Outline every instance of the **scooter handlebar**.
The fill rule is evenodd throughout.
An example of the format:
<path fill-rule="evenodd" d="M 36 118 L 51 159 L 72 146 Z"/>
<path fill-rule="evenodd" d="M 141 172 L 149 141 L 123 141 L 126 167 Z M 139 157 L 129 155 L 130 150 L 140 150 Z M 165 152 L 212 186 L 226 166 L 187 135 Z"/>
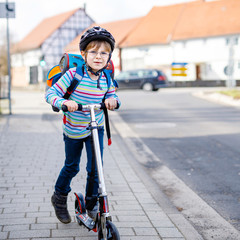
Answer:
<path fill-rule="evenodd" d="M 88 108 L 87 106 L 89 105 L 86 105 L 78 104 L 78 109 L 76 110 L 81 111 L 84 109 L 87 109 Z M 99 103 L 101 104 L 96 104 L 96 107 L 100 109 L 104 109 L 106 108 L 105 103 Z M 68 112 L 68 109 L 66 105 L 62 105 L 62 111 L 64 112 Z M 117 102 L 117 106 L 116 109 L 120 108 L 119 107 L 119 105 Z"/>

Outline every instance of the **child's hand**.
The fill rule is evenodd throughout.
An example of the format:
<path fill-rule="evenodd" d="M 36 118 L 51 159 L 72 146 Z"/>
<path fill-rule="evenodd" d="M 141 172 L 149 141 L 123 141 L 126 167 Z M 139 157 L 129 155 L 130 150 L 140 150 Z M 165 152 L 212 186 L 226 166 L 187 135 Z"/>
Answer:
<path fill-rule="evenodd" d="M 108 98 L 110 99 L 106 99 L 104 103 L 105 103 L 106 108 L 109 110 L 114 110 L 117 106 L 117 100 L 113 98 Z"/>
<path fill-rule="evenodd" d="M 77 110 L 78 110 L 78 105 L 75 101 L 69 100 L 65 102 L 64 101 L 64 105 L 68 106 L 67 107 L 69 112 L 73 112 Z"/>

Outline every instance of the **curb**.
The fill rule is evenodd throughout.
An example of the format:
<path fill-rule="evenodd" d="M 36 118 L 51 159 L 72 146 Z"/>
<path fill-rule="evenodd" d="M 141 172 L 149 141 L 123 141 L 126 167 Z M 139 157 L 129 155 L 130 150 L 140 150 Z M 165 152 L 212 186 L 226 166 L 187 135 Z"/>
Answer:
<path fill-rule="evenodd" d="M 240 107 L 240 100 L 236 100 L 229 96 L 224 95 L 219 93 L 213 92 L 204 92 L 200 91 L 198 92 L 193 92 L 192 95 L 199 98 L 211 101 L 212 102 L 213 102 L 225 105 L 237 107 Z"/>

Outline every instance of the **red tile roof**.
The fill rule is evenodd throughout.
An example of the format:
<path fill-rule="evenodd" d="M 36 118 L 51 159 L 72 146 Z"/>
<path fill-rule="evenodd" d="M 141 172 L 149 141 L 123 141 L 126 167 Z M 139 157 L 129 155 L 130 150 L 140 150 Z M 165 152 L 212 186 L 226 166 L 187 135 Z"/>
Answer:
<path fill-rule="evenodd" d="M 166 44 L 171 40 L 178 40 L 223 35 L 240 33 L 240 0 L 218 0 L 213 2 L 197 1 L 191 2 L 167 6 L 155 7 L 146 15 L 134 30 L 120 45 L 120 47 L 125 47 L 156 44 Z"/>
<path fill-rule="evenodd" d="M 220 1 L 204 2 L 193 2 L 186 5 L 183 13 L 178 22 L 175 30 L 173 35 L 173 39 L 176 40 L 191 38 L 199 38 L 203 37 L 224 35 L 240 33 L 240 0 L 218 0 Z"/>
<path fill-rule="evenodd" d="M 80 9 L 75 9 L 70 11 L 50 17 L 45 19 L 38 25 L 21 41 L 14 46 L 13 45 L 13 52 L 24 51 L 39 48 L 44 41 L 55 31 L 66 21 L 76 12 Z"/>
<path fill-rule="evenodd" d="M 171 31 L 175 26 L 179 16 L 184 6 L 182 5 L 171 5 L 173 6 L 157 7 L 153 7 L 151 11 L 147 14 L 133 31 L 129 34 L 125 40 L 121 45 L 121 47 L 135 46 L 140 45 L 153 44 L 166 43 L 168 38 Z"/>
<path fill-rule="evenodd" d="M 142 18 L 140 17 L 138 18 L 129 19 L 125 20 L 122 20 L 111 22 L 100 24 L 95 23 L 90 26 L 89 28 L 93 27 L 94 26 L 100 26 L 108 30 L 114 36 L 116 43 L 116 45 L 117 47 L 136 26 L 141 20 Z M 82 34 L 82 33 L 74 39 L 65 49 L 66 52 L 74 52 L 79 51 L 79 41 Z"/>

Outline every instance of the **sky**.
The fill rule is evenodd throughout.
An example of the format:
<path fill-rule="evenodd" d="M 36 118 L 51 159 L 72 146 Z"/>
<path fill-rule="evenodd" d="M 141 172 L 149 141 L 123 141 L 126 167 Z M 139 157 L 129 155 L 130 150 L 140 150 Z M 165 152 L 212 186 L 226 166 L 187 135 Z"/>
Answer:
<path fill-rule="evenodd" d="M 67 11 L 82 7 L 86 4 L 86 12 L 93 20 L 99 24 L 112 21 L 126 19 L 143 16 L 147 14 L 151 10 L 153 6 L 161 6 L 193 1 L 195 0 L 192 0 L 121 0 L 10 0 L 7 2 L 15 2 L 15 19 L 9 19 L 9 27 L 11 42 L 16 42 L 21 40 L 35 27 L 44 19 Z M 3 42 L 6 37 L 6 19 L 0 17 L 0 43 Z M 4 3 L 7 1 L 0 0 L 0 3 Z"/>

